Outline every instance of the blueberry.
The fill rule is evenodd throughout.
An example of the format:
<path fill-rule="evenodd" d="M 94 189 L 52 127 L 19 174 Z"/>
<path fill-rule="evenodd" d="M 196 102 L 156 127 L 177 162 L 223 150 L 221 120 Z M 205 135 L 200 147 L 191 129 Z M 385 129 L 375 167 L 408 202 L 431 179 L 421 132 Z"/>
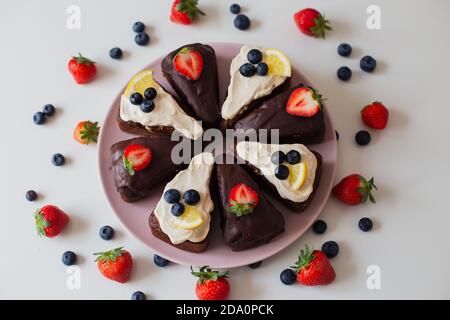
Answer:
<path fill-rule="evenodd" d="M 57 153 L 52 156 L 51 161 L 55 166 L 60 166 L 64 165 L 65 161 L 65 158 L 62 154 L 58 153 Z"/>
<path fill-rule="evenodd" d="M 235 3 L 234 5 L 233 3 L 230 7 L 230 12 L 234 14 L 236 14 L 240 13 L 241 9 L 240 5 Z"/>
<path fill-rule="evenodd" d="M 55 111 L 55 107 L 51 104 L 45 104 L 43 108 L 43 112 L 45 116 L 50 117 L 54 115 Z"/>
<path fill-rule="evenodd" d="M 336 256 L 337 256 L 338 252 L 339 252 L 339 248 L 338 244 L 334 241 L 326 241 L 322 246 L 322 250 L 328 258 L 332 258 Z"/>
<path fill-rule="evenodd" d="M 159 267 L 166 267 L 170 262 L 170 261 L 156 254 L 154 256 L 154 264 Z"/>
<path fill-rule="evenodd" d="M 138 21 L 134 23 L 132 27 L 133 31 L 137 33 L 143 32 L 145 29 L 145 24 L 139 21 Z"/>
<path fill-rule="evenodd" d="M 262 263 L 262 261 L 258 261 L 249 265 L 247 266 L 252 269 L 256 269 L 260 267 Z"/>
<path fill-rule="evenodd" d="M 130 95 L 130 102 L 134 105 L 140 105 L 143 101 L 143 97 L 139 92 L 135 92 Z"/>
<path fill-rule="evenodd" d="M 104 226 L 100 228 L 99 232 L 99 236 L 104 240 L 111 240 L 114 236 L 115 232 L 113 228 L 110 226 Z"/>
<path fill-rule="evenodd" d="M 148 34 L 144 32 L 141 32 L 136 34 L 135 39 L 136 44 L 141 45 L 139 46 L 144 46 L 148 44 L 150 42 L 150 38 Z"/>
<path fill-rule="evenodd" d="M 340 80 L 344 81 L 348 81 L 351 77 L 352 76 L 352 72 L 350 68 L 346 66 L 341 66 L 337 71 L 337 76 Z"/>
<path fill-rule="evenodd" d="M 335 130 L 336 140 L 339 140 L 339 134 L 337 130 Z"/>
<path fill-rule="evenodd" d="M 123 54 L 122 50 L 118 47 L 113 47 L 115 48 L 112 48 L 109 52 L 110 57 L 113 59 L 121 59 L 121 58 Z"/>
<path fill-rule="evenodd" d="M 171 213 L 175 216 L 177 217 L 182 215 L 183 214 L 185 209 L 183 204 L 179 203 L 176 203 L 172 205 L 171 209 Z"/>
<path fill-rule="evenodd" d="M 275 151 L 271 156 L 271 162 L 276 165 L 280 165 L 281 164 L 285 161 L 286 161 L 286 155 L 281 151 Z"/>
<path fill-rule="evenodd" d="M 155 106 L 153 100 L 145 100 L 141 103 L 140 107 L 141 111 L 145 113 L 148 113 L 154 110 Z"/>
<path fill-rule="evenodd" d="M 317 234 L 322 234 L 326 231 L 327 227 L 327 225 L 325 221 L 321 220 L 316 220 L 318 221 L 315 221 L 312 227 L 313 231 Z"/>
<path fill-rule="evenodd" d="M 285 165 L 281 165 L 275 168 L 275 176 L 280 180 L 284 180 L 288 178 L 289 174 L 289 170 Z"/>
<path fill-rule="evenodd" d="M 145 90 L 144 95 L 145 99 L 150 100 L 152 100 L 156 98 L 157 94 L 157 92 L 155 88 L 151 87 L 150 87 Z"/>
<path fill-rule="evenodd" d="M 39 111 L 37 112 L 33 115 L 33 120 L 35 124 L 40 125 L 44 123 L 45 123 L 46 117 L 45 119 L 45 114 L 42 112 Z"/>
<path fill-rule="evenodd" d="M 144 293 L 140 291 L 137 291 L 133 293 L 131 297 L 131 300 L 146 300 L 146 297 Z"/>
<path fill-rule="evenodd" d="M 256 68 L 257 73 L 259 76 L 263 76 L 267 75 L 268 71 L 268 65 L 266 63 L 262 62 L 258 64 Z"/>
<path fill-rule="evenodd" d="M 34 190 L 30 190 L 26 192 L 26 199 L 29 201 L 35 201 L 37 198 L 37 194 Z"/>
<path fill-rule="evenodd" d="M 240 72 L 242 76 L 247 77 L 251 77 L 255 75 L 256 71 L 256 69 L 254 65 L 249 63 L 244 63 L 246 64 L 241 65 L 239 69 Z"/>
<path fill-rule="evenodd" d="M 299 152 L 295 150 L 290 150 L 286 155 L 286 159 L 289 164 L 296 164 L 300 162 L 301 160 L 301 156 Z"/>
<path fill-rule="evenodd" d="M 358 131 L 355 136 L 355 140 L 358 145 L 363 146 L 369 144 L 371 140 L 371 137 L 369 132 L 364 130 L 360 130 L 362 131 Z"/>
<path fill-rule="evenodd" d="M 200 201 L 200 195 L 197 190 L 191 189 L 189 190 L 187 190 L 183 195 L 183 199 L 185 203 L 190 205 L 194 205 Z"/>
<path fill-rule="evenodd" d="M 235 17 L 234 22 L 235 27 L 241 30 L 245 30 L 249 28 L 251 23 L 249 18 L 245 15 L 240 14 Z"/>
<path fill-rule="evenodd" d="M 168 189 L 164 194 L 164 199 L 167 203 L 172 204 L 176 203 L 180 200 L 181 196 L 179 191 L 175 189 Z"/>
<path fill-rule="evenodd" d="M 62 257 L 62 261 L 64 265 L 69 266 L 70 266 L 76 263 L 77 257 L 75 253 L 71 251 L 67 251 L 63 253 Z"/>
<path fill-rule="evenodd" d="M 247 59 L 249 62 L 253 64 L 257 64 L 261 62 L 263 57 L 263 55 L 261 51 L 257 49 L 251 49 L 247 54 Z"/>
<path fill-rule="evenodd" d="M 352 51 L 352 47 L 347 43 L 342 43 L 338 46 L 337 50 L 339 55 L 346 57 L 350 56 L 350 55 Z"/>
<path fill-rule="evenodd" d="M 362 70 L 368 72 L 372 72 L 375 70 L 376 66 L 376 61 L 373 57 L 369 56 L 365 56 L 361 58 L 360 62 L 360 66 Z"/>
<path fill-rule="evenodd" d="M 361 230 L 365 232 L 367 232 L 371 230 L 373 226 L 373 223 L 371 219 L 366 217 L 360 219 L 358 225 Z"/>
<path fill-rule="evenodd" d="M 295 283 L 297 278 L 297 276 L 295 272 L 291 269 L 284 269 L 280 274 L 280 279 L 283 284 L 287 285 L 291 285 Z"/>

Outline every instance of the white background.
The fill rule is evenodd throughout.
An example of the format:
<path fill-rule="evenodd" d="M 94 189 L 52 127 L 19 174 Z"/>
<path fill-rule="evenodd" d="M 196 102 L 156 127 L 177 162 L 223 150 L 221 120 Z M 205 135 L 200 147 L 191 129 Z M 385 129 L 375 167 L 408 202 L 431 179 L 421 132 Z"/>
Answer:
<path fill-rule="evenodd" d="M 245 267 L 232 270 L 231 299 L 313 299 L 450 298 L 449 209 L 449 145 L 450 1 L 440 1 L 296 1 L 292 0 L 262 1 L 238 0 L 253 23 L 250 31 L 235 30 L 228 8 L 232 1 L 200 0 L 201 8 L 208 14 L 193 27 L 174 25 L 168 19 L 171 1 L 103 1 L 72 0 L 22 1 L 2 0 L 0 6 L 0 80 L 2 107 L 1 135 L 4 142 L 0 159 L 2 181 L 0 185 L 1 209 L 0 298 L 79 299 L 128 299 L 134 290 L 143 290 L 150 299 L 194 299 L 194 280 L 186 266 L 171 265 L 163 270 L 154 266 L 151 251 L 124 230 L 110 208 L 103 194 L 98 175 L 96 146 L 82 146 L 71 138 L 76 122 L 87 119 L 101 121 L 118 91 L 135 72 L 154 59 L 185 43 L 224 41 L 254 44 L 282 49 L 328 100 L 327 104 L 340 135 L 337 179 L 354 172 L 374 177 L 379 190 L 375 195 L 378 204 L 353 207 L 343 206 L 331 198 L 322 215 L 329 228 L 324 235 L 318 236 L 309 231 L 286 250 L 267 260 L 256 271 Z M 327 240 L 336 240 L 340 246 L 340 254 L 331 261 L 337 272 L 337 279 L 332 285 L 312 288 L 282 285 L 279 280 L 280 271 L 294 262 L 298 251 L 307 243 L 319 247 Z M 97 270 L 91 253 L 123 245 L 133 254 L 135 265 L 131 281 L 123 285 L 104 279 Z M 372 133 L 373 143 L 363 148 L 354 145 L 354 133 L 362 127 L 358 110 L 373 100 L 382 100 L 390 108 L 390 121 L 387 130 Z M 71 216 L 71 222 L 62 235 L 53 239 L 38 238 L 32 215 L 37 206 L 57 204 Z M 334 28 L 325 41 L 300 35 L 292 20 L 293 12 L 311 5 L 325 13 Z M 80 52 L 98 63 L 99 75 L 93 83 L 83 86 L 76 85 L 65 68 L 69 57 Z M 81 290 L 67 290 L 65 267 L 59 260 L 66 249 L 78 253 L 82 279 Z M 146 48 L 135 45 L 131 25 L 138 20 L 145 22 L 152 41 Z M 382 30 L 372 32 L 366 28 L 366 9 L 372 3 L 381 7 Z M 48 102 L 57 106 L 57 114 L 43 126 L 33 125 L 32 115 Z M 381 267 L 381 290 L 367 290 L 366 285 L 366 268 L 373 263 Z M 81 7 L 81 30 L 67 30 L 66 25 L 66 9 L 70 3 Z M 359 58 L 366 54 L 373 55 L 379 63 L 374 75 L 359 70 Z M 346 64 L 354 70 L 350 83 L 339 82 L 335 76 L 337 68 Z M 99 238 L 98 230 L 104 224 L 112 225 L 118 235 L 108 243 Z M 362 233 L 356 223 L 363 216 L 371 217 L 376 225 L 371 233 Z M 354 47 L 351 58 L 339 57 L 336 52 L 337 44 L 346 41 Z M 64 153 L 68 161 L 64 167 L 53 167 L 49 157 L 56 152 Z M 108 50 L 118 45 L 126 52 L 121 62 L 110 59 Z M 24 197 L 27 189 L 36 189 L 40 195 L 38 202 L 28 203 Z"/>

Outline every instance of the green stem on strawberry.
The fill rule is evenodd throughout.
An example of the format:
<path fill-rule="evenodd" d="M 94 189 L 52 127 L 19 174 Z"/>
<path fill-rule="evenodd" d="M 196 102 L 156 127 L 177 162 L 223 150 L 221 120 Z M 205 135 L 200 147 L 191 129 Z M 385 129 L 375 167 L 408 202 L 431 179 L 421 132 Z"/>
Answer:
<path fill-rule="evenodd" d="M 236 201 L 232 200 L 230 200 L 230 204 L 228 205 L 226 209 L 227 211 L 232 213 L 237 217 L 241 217 L 241 216 L 249 214 L 253 212 L 254 204 L 255 203 L 245 203 L 241 204 Z"/>
<path fill-rule="evenodd" d="M 114 261 L 126 251 L 122 249 L 124 248 L 123 247 L 119 247 L 109 251 L 101 252 L 97 252 L 93 254 L 97 256 L 98 256 L 95 261 L 97 262 L 97 261 L 101 260 L 103 263 L 109 261 Z"/>
<path fill-rule="evenodd" d="M 130 175 L 134 175 L 135 174 L 135 170 L 133 169 L 133 165 L 124 155 L 123 158 L 123 162 L 124 166 L 128 171 Z"/>
<path fill-rule="evenodd" d="M 212 270 L 209 266 L 205 266 L 201 267 L 199 271 L 194 271 L 191 265 L 190 270 L 191 268 L 191 274 L 194 276 L 199 278 L 198 281 L 199 284 L 203 284 L 205 281 L 209 280 L 216 281 L 220 278 L 228 278 L 231 272 L 227 271 L 223 272 Z"/>
<path fill-rule="evenodd" d="M 75 58 L 77 62 L 79 64 L 95 64 L 96 62 L 91 60 L 86 57 L 85 57 L 80 53 L 78 53 L 78 56 L 73 56 L 74 60 Z"/>
<path fill-rule="evenodd" d="M 45 220 L 43 215 L 40 213 L 40 209 L 37 209 L 34 215 L 35 220 L 36 224 L 36 228 L 39 236 L 42 237 L 42 236 L 46 236 L 45 228 L 47 228 L 51 225 L 50 224 L 47 220 Z"/>
<path fill-rule="evenodd" d="M 291 266 L 297 274 L 301 269 L 302 269 L 307 267 L 315 258 L 314 254 L 313 256 L 313 251 L 311 247 L 307 245 L 305 245 L 305 249 L 300 251 L 300 253 L 298 257 L 298 261 L 296 262 L 294 266 Z"/>
<path fill-rule="evenodd" d="M 371 193 L 373 189 L 377 190 L 377 188 L 375 184 L 374 185 L 374 180 L 373 176 L 368 182 L 363 176 L 359 176 L 362 186 L 356 190 L 362 195 L 362 203 L 364 203 L 369 199 L 371 203 L 376 203 L 375 199 Z"/>

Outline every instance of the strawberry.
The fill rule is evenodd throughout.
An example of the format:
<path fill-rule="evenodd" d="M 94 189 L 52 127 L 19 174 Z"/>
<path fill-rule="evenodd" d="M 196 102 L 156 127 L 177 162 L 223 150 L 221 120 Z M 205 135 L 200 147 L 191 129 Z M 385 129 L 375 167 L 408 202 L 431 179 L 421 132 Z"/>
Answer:
<path fill-rule="evenodd" d="M 242 183 L 239 183 L 232 187 L 230 191 L 229 197 L 228 210 L 233 213 L 238 217 L 251 213 L 258 203 L 259 199 L 257 192 L 254 189 L 247 185 Z"/>
<path fill-rule="evenodd" d="M 124 149 L 123 158 L 123 162 L 125 167 L 128 171 L 130 175 L 134 175 L 136 171 L 144 170 L 150 163 L 152 159 L 152 151 L 148 148 L 139 144 L 130 144 Z"/>
<path fill-rule="evenodd" d="M 90 144 L 91 142 L 95 142 L 96 144 L 98 137 L 100 128 L 98 126 L 98 122 L 84 121 L 82 121 L 77 124 L 73 134 L 73 138 L 77 141 L 82 144 Z"/>
<path fill-rule="evenodd" d="M 311 8 L 307 8 L 301 10 L 294 14 L 294 20 L 301 32 L 307 35 L 316 37 L 316 38 L 320 37 L 325 38 L 326 32 L 333 29 L 329 26 L 329 21 L 325 19 L 325 17 L 316 10 Z"/>
<path fill-rule="evenodd" d="M 34 215 L 35 219 L 36 228 L 39 236 L 45 236 L 50 238 L 54 237 L 60 233 L 68 222 L 69 218 L 67 214 L 57 207 L 53 205 L 46 205 L 39 209 L 37 209 Z"/>
<path fill-rule="evenodd" d="M 291 94 L 288 100 L 286 107 L 286 112 L 293 115 L 305 117 L 311 117 L 315 115 L 319 110 L 321 108 L 321 104 L 323 100 L 321 95 L 315 89 L 307 87 L 301 87 L 294 90 Z"/>
<path fill-rule="evenodd" d="M 371 128 L 376 129 L 384 129 L 387 124 L 389 116 L 389 112 L 387 108 L 380 102 L 376 101 L 364 107 L 361 111 L 361 116 L 362 120 L 365 124 Z"/>
<path fill-rule="evenodd" d="M 129 252 L 123 249 L 123 246 L 109 251 L 95 253 L 93 254 L 98 256 L 96 260 L 99 271 L 107 278 L 120 283 L 124 283 L 128 281 L 130 277 L 133 264 L 132 257 Z"/>
<path fill-rule="evenodd" d="M 307 286 L 326 285 L 332 283 L 335 279 L 336 275 L 334 270 L 328 259 L 325 254 L 321 251 L 317 250 L 311 251 L 311 249 L 307 244 L 305 250 L 301 250 L 296 265 L 291 268 L 295 268 L 297 275 L 297 281 L 302 284 Z"/>
<path fill-rule="evenodd" d="M 172 6 L 171 11 L 170 20 L 173 22 L 188 25 L 192 24 L 200 15 L 205 15 L 205 13 L 198 8 L 197 9 L 198 0 L 175 0 Z"/>
<path fill-rule="evenodd" d="M 68 68 L 74 79 L 78 84 L 83 84 L 88 82 L 92 80 L 97 72 L 95 62 L 83 56 L 82 56 L 80 52 L 78 57 L 73 56 L 70 60 L 68 64 Z"/>
<path fill-rule="evenodd" d="M 377 187 L 375 186 L 373 177 L 368 181 L 362 176 L 358 174 L 351 174 L 341 180 L 338 184 L 334 186 L 332 192 L 335 197 L 344 203 L 350 205 L 357 205 L 361 203 L 365 203 L 369 199 L 371 203 L 375 203 L 375 200 L 371 192 L 373 188 L 377 189 Z"/>
<path fill-rule="evenodd" d="M 200 76 L 202 72 L 203 66 L 203 58 L 201 54 L 197 50 L 188 48 L 189 47 L 184 47 L 177 53 L 173 60 L 174 67 L 179 73 L 192 80 L 197 80 Z"/>
<path fill-rule="evenodd" d="M 224 272 L 214 271 L 209 268 L 209 266 L 202 266 L 198 272 L 194 272 L 191 266 L 191 274 L 199 278 L 196 285 L 195 291 L 197 296 L 199 300 L 227 300 L 230 290 L 230 286 L 226 278 L 230 277 L 228 271 Z"/>

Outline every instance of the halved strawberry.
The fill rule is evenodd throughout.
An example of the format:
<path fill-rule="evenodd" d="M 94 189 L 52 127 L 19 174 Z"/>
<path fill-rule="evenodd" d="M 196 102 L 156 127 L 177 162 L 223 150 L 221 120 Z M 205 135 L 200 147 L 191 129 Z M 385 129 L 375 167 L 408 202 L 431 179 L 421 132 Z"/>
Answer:
<path fill-rule="evenodd" d="M 77 141 L 82 144 L 88 144 L 92 142 L 97 142 L 98 137 L 100 128 L 99 129 L 98 122 L 84 121 L 82 121 L 77 124 L 73 134 L 73 138 Z"/>
<path fill-rule="evenodd" d="M 184 47 L 178 52 L 174 58 L 173 62 L 175 68 L 179 73 L 192 80 L 196 80 L 200 77 L 203 67 L 203 59 L 201 54 L 197 50 L 188 48 L 189 47 Z"/>
<path fill-rule="evenodd" d="M 287 103 L 286 108 L 286 112 L 293 115 L 305 117 L 310 117 L 316 114 L 319 110 L 321 108 L 322 98 L 321 96 L 315 89 L 307 87 L 300 87 L 293 91 L 290 96 Z"/>
<path fill-rule="evenodd" d="M 152 151 L 148 148 L 139 144 L 130 144 L 125 148 L 123 156 L 123 162 L 125 167 L 128 171 L 130 175 L 134 175 L 135 171 L 139 171 L 144 169 L 150 164 L 152 157 Z"/>
<path fill-rule="evenodd" d="M 259 198 L 257 193 L 254 189 L 247 185 L 243 183 L 239 183 L 232 187 L 230 191 L 229 198 L 228 211 L 232 212 L 238 217 L 253 212 L 253 208 L 255 208 L 259 202 Z"/>

